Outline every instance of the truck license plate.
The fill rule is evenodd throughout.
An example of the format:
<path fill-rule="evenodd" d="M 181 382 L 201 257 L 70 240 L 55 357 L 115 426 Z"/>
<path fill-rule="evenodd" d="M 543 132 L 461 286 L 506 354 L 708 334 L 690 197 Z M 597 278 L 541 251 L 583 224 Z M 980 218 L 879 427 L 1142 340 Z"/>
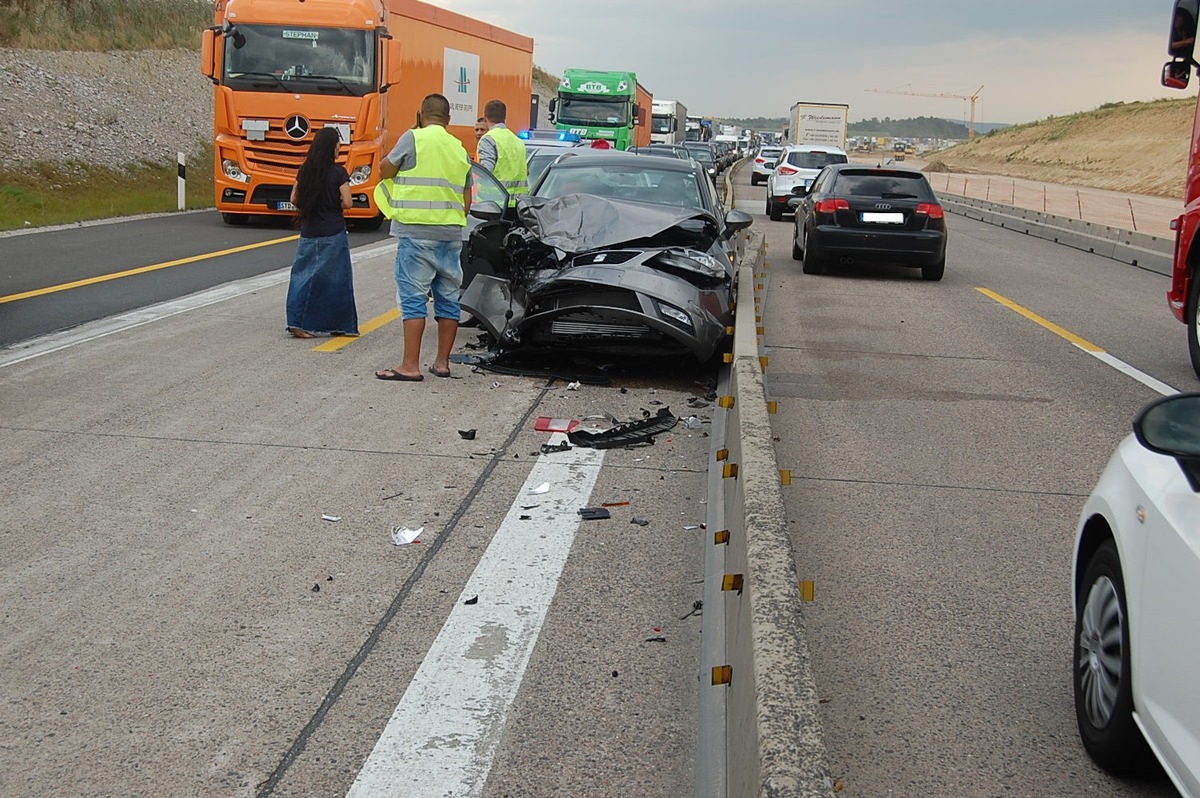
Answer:
<path fill-rule="evenodd" d="M 276 204 L 276 209 L 282 211 L 295 211 L 298 209 L 293 204 L 287 201 L 281 201 Z"/>

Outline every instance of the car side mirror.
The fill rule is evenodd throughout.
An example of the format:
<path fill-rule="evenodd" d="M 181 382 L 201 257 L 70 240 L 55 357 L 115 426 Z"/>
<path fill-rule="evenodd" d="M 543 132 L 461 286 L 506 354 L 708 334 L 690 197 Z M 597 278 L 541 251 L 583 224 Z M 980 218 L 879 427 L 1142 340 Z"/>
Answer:
<path fill-rule="evenodd" d="M 1185 89 L 1189 84 L 1191 69 L 1191 63 L 1187 61 L 1174 61 L 1164 64 L 1162 73 L 1161 84 L 1165 87 L 1175 89 Z"/>
<path fill-rule="evenodd" d="M 1200 493 L 1200 393 L 1173 394 L 1147 405 L 1133 421 L 1133 430 L 1138 442 L 1148 450 L 1175 458 L 1187 477 L 1193 490 Z"/>
<path fill-rule="evenodd" d="M 727 212 L 724 218 L 725 227 L 724 234 L 725 239 L 731 238 L 734 234 L 751 226 L 753 222 L 753 217 L 749 214 L 740 210 L 735 209 Z"/>
<path fill-rule="evenodd" d="M 470 215 L 475 218 L 485 221 L 495 221 L 501 219 L 504 214 L 504 210 L 498 203 L 489 200 L 472 203 L 470 210 Z"/>

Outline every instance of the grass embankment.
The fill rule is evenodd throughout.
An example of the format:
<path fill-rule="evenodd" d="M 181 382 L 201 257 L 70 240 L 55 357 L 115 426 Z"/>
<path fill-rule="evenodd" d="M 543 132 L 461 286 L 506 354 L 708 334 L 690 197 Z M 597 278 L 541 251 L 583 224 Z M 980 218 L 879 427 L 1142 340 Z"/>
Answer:
<path fill-rule="evenodd" d="M 177 210 L 177 171 L 175 167 L 146 164 L 114 169 L 78 164 L 60 165 L 37 164 L 26 170 L 0 170 L 0 231 L 78 222 L 87 220 L 172 211 Z M 188 160 L 185 204 L 188 209 L 212 208 L 214 195 L 211 146 L 207 153 Z"/>
<path fill-rule="evenodd" d="M 213 22 L 212 0 L 0 0 L 0 47 L 45 50 L 79 51 L 154 50 L 196 47 L 200 30 Z M 40 163 L 24 169 L 0 169 L 0 230 L 67 223 L 91 219 L 175 210 L 177 206 L 177 176 L 175 166 L 137 165 L 121 169 L 109 169 L 80 164 L 69 165 Z M 188 208 L 212 207 L 211 148 L 208 153 L 191 157 L 187 190 Z"/>
<path fill-rule="evenodd" d="M 1138 194 L 1182 198 L 1195 103 L 1194 97 L 1143 102 L 1107 104 L 1095 110 L 1000 129 L 931 157 L 958 171 L 1000 175 Z"/>
<path fill-rule="evenodd" d="M 28 49 L 90 51 L 171 49 L 180 47 L 195 48 L 200 29 L 213 23 L 212 0 L 0 0 L 0 47 Z"/>

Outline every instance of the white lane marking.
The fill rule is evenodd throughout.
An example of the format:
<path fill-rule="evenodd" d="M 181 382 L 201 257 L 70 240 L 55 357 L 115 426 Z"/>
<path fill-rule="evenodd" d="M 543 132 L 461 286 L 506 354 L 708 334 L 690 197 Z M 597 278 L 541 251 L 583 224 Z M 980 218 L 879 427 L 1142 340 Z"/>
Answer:
<path fill-rule="evenodd" d="M 134 310 L 127 313 L 90 322 L 61 332 L 53 333 L 11 345 L 0 350 L 0 368 L 11 366 L 31 359 L 177 315 L 275 286 L 288 280 L 290 275 L 290 267 L 227 283 L 191 295 Z M 396 249 L 394 243 L 352 252 L 352 264 Z"/>
<path fill-rule="evenodd" d="M 1104 351 L 1090 351 L 1083 347 L 1078 347 L 1111 367 L 1131 377 L 1164 396 L 1179 393 L 1177 389 L 1165 383 L 1160 381 Z"/>
<path fill-rule="evenodd" d="M 381 798 L 385 796 L 417 796 L 456 798 L 481 795 L 502 735 L 507 714 L 515 698 L 581 520 L 578 510 L 587 504 L 603 460 L 603 451 L 578 447 L 538 459 L 376 744 L 348 792 L 346 798 Z M 549 494 L 530 495 L 529 490 L 547 481 L 551 485 Z M 562 441 L 566 436 L 559 433 L 551 437 L 551 443 Z M 463 602 L 478 595 L 478 603 L 464 606 Z M 520 506 L 540 505 L 527 511 Z"/>

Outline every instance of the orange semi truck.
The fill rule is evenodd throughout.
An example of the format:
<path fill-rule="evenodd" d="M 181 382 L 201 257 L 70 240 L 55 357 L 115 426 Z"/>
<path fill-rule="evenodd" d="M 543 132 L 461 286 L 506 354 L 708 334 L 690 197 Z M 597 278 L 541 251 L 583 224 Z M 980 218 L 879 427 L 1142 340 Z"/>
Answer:
<path fill-rule="evenodd" d="M 217 0 L 215 25 L 203 32 L 201 70 L 214 83 L 214 154 L 216 207 L 228 224 L 243 224 L 253 215 L 292 215 L 295 210 L 288 201 L 293 181 L 317 129 L 336 126 L 343 142 L 337 159 L 350 173 L 353 206 L 344 213 L 360 227 L 377 228 L 383 219 L 372 199 L 381 161 L 405 130 L 413 126 L 423 97 L 437 91 L 451 100 L 451 130 L 471 153 L 475 150 L 474 124 L 487 100 L 498 98 L 507 103 L 509 128 L 528 128 L 531 97 L 533 39 L 415 0 Z"/>

